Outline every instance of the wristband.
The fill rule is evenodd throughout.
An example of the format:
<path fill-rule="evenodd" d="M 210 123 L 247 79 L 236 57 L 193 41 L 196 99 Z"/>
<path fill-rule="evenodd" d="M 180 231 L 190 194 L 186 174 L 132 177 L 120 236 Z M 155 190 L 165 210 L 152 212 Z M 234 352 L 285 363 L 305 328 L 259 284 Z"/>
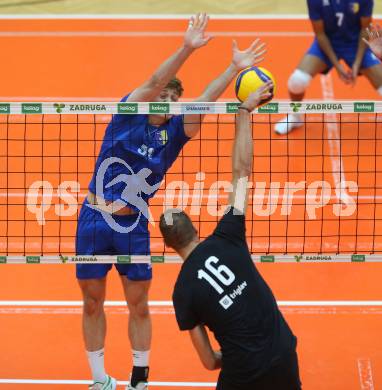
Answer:
<path fill-rule="evenodd" d="M 242 109 L 247 111 L 249 113 L 253 112 L 249 109 L 243 106 L 239 106 L 238 109 Z"/>

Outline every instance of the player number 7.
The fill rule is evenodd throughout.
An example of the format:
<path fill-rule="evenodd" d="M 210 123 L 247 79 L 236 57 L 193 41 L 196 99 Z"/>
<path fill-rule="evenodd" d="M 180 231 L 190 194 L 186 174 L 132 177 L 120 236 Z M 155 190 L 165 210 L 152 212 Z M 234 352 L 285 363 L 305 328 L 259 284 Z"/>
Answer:
<path fill-rule="evenodd" d="M 343 21 L 344 17 L 344 13 L 340 12 L 337 12 L 336 14 L 337 20 L 337 24 L 339 27 L 342 26 Z"/>

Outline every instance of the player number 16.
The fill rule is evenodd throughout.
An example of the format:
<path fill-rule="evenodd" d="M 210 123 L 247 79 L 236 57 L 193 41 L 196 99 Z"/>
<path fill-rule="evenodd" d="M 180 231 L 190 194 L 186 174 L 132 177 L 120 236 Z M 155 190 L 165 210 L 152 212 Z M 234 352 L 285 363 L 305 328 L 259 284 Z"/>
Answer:
<path fill-rule="evenodd" d="M 234 282 L 235 278 L 234 274 L 228 267 L 224 265 L 220 265 L 216 267 L 216 265 L 220 260 L 214 256 L 210 256 L 205 262 L 205 267 L 212 275 L 212 276 L 203 269 L 198 270 L 198 279 L 204 279 L 220 294 L 224 293 L 224 289 L 211 277 L 213 276 L 220 282 L 225 286 L 228 286 Z"/>

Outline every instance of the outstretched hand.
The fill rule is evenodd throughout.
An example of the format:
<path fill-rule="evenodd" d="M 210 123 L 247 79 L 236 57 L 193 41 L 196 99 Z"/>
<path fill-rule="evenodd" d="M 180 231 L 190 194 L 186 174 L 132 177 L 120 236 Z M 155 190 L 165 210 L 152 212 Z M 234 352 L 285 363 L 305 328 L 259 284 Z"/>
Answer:
<path fill-rule="evenodd" d="M 246 100 L 241 104 L 241 107 L 243 107 L 249 111 L 252 112 L 261 102 L 270 98 L 271 96 L 271 91 L 273 87 L 273 85 L 272 81 L 268 81 L 268 82 L 264 84 L 260 87 L 254 92 L 250 94 Z"/>
<path fill-rule="evenodd" d="M 211 36 L 205 35 L 205 31 L 207 27 L 209 18 L 205 12 L 201 14 L 199 13 L 191 17 L 189 21 L 189 25 L 184 37 L 184 42 L 185 46 L 191 49 L 196 49 L 200 47 L 205 46 L 212 38 Z"/>
<path fill-rule="evenodd" d="M 368 36 L 368 40 L 364 38 L 363 39 L 363 40 L 370 48 L 376 56 L 380 59 L 382 59 L 382 27 L 379 25 L 375 25 L 377 26 L 370 25 L 370 27 L 366 29 Z"/>
<path fill-rule="evenodd" d="M 233 39 L 233 52 L 232 63 L 236 68 L 238 72 L 246 68 L 254 65 L 260 62 L 264 59 L 264 55 L 266 52 L 265 43 L 259 43 L 259 39 L 256 39 L 246 50 L 240 51 L 238 47 L 237 42 Z"/>

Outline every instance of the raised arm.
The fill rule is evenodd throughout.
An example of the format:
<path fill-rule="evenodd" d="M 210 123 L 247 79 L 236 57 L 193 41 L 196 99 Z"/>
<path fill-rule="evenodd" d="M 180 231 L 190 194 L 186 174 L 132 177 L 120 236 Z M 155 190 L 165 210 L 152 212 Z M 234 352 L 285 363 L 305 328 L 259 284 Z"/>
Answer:
<path fill-rule="evenodd" d="M 209 84 L 202 94 L 195 101 L 204 102 L 211 102 L 215 101 L 220 97 L 227 87 L 240 71 L 248 67 L 255 65 L 263 60 L 263 56 L 266 52 L 264 43 L 259 44 L 259 39 L 256 39 L 246 50 L 240 51 L 235 40 L 233 41 L 232 56 L 232 61 L 225 71 Z M 194 137 L 199 132 L 201 124 L 203 120 L 203 115 L 187 115 L 185 118 L 185 132 L 187 136 Z"/>
<path fill-rule="evenodd" d="M 259 39 L 256 39 L 246 50 L 240 51 L 238 47 L 237 43 L 234 39 L 232 45 L 232 62 L 224 72 L 209 84 L 202 94 L 197 99 L 197 101 L 203 101 L 208 102 L 217 100 L 225 90 L 230 83 L 240 71 L 248 67 L 252 66 L 261 62 L 266 51 L 265 48 L 265 43 L 259 43 Z"/>
<path fill-rule="evenodd" d="M 212 37 L 204 35 L 209 19 L 207 15 L 203 13 L 204 14 L 198 14 L 190 19 L 188 28 L 185 34 L 183 44 L 175 53 L 162 63 L 155 73 L 144 83 L 130 94 L 127 100 L 136 102 L 143 101 L 150 101 L 154 99 L 167 84 L 176 74 L 180 68 L 195 49 L 199 48 L 207 44 Z"/>
<path fill-rule="evenodd" d="M 251 113 L 261 101 L 270 97 L 269 91 L 272 87 L 272 82 L 268 82 L 258 89 L 256 92 L 252 94 L 240 105 L 236 119 L 235 132 L 235 137 L 232 156 L 232 180 L 233 190 L 229 197 L 229 203 L 236 209 L 244 214 L 247 207 L 247 201 L 248 189 L 247 184 L 252 173 L 253 157 L 253 146 L 251 120 Z"/>

